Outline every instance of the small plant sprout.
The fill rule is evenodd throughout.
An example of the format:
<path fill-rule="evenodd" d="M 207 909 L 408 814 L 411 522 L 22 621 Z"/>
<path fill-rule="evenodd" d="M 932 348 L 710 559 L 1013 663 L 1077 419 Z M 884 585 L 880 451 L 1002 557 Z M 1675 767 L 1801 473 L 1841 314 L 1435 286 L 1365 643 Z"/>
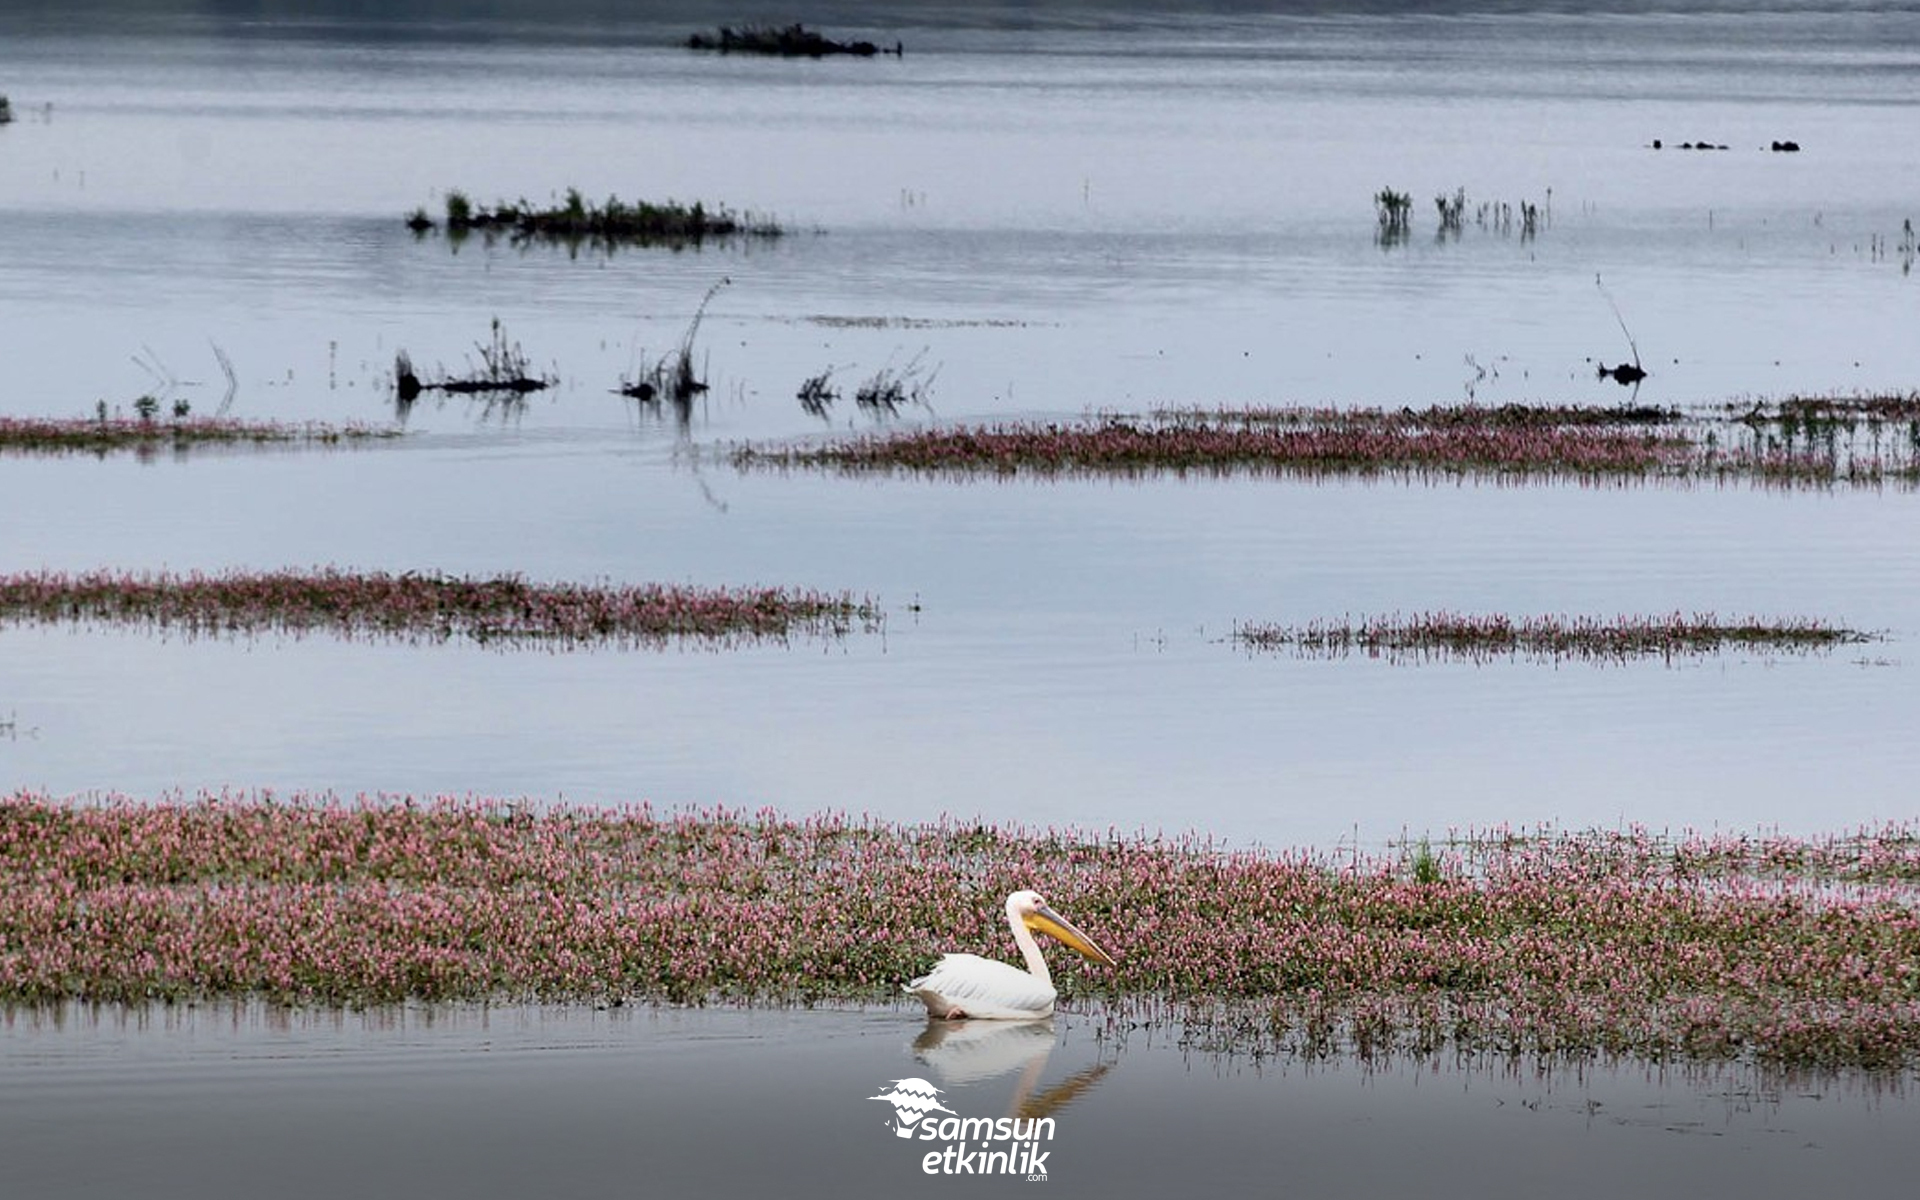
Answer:
<path fill-rule="evenodd" d="M 1522 219 L 1521 237 L 1523 241 L 1533 240 L 1543 223 L 1541 206 L 1523 201 L 1520 207 Z"/>
<path fill-rule="evenodd" d="M 1411 863 L 1411 871 L 1414 882 L 1423 885 L 1434 885 L 1441 881 L 1441 870 L 1439 861 L 1433 850 L 1428 838 L 1423 836 L 1414 848 Z"/>
<path fill-rule="evenodd" d="M 529 361 L 518 341 L 509 343 L 502 323 L 496 315 L 490 322 L 491 336 L 489 342 L 476 345 L 483 369 L 478 378 L 487 382 L 505 386 L 510 386 L 529 377 Z"/>
<path fill-rule="evenodd" d="M 1449 235 L 1456 237 L 1460 234 L 1467 202 L 1465 188 L 1458 188 L 1452 196 L 1442 195 L 1436 196 L 1435 203 L 1439 221 L 1439 235 L 1444 238 Z"/>

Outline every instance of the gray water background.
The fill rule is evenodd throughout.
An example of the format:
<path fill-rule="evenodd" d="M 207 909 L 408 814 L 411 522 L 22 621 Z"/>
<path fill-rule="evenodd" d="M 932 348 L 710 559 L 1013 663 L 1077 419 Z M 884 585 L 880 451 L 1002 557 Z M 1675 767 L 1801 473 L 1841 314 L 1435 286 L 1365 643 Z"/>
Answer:
<path fill-rule="evenodd" d="M 1911 6 L 1824 3 L 1763 8 L 1395 8 L 856 7 L 822 12 L 817 26 L 909 43 L 902 60 L 795 62 L 688 54 L 684 33 L 750 15 L 692 7 L 495 8 L 490 19 L 185 6 L 4 7 L 0 76 L 19 116 L 0 143 L 0 322 L 8 371 L 0 412 L 81 417 L 152 391 L 206 412 L 284 421 L 389 422 L 392 356 L 462 370 L 495 317 L 560 384 L 514 411 L 456 399 L 414 408 L 404 442 L 368 451 L 0 462 L 0 559 L 8 569 L 217 570 L 317 566 L 852 589 L 887 609 L 884 636 L 738 650 L 550 654 L 267 638 L 238 644 L 36 626 L 0 631 L 0 759 L 8 785 L 68 794 L 233 787 L 852 810 L 912 821 L 946 812 L 1039 824 L 1201 829 L 1238 842 L 1329 846 L 1503 823 L 1829 829 L 1910 815 L 1919 559 L 1912 492 L 1207 478 L 991 483 L 737 473 L 730 446 L 945 421 L 1056 420 L 1170 404 L 1616 402 L 1592 364 L 1628 356 L 1610 294 L 1653 372 L 1638 399 L 1679 406 L 1867 388 L 1906 390 L 1920 377 L 1914 279 L 1890 246 L 1920 204 L 1920 20 Z M 1693 612 L 1813 617 L 1888 634 L 1885 644 L 1813 659 L 1749 656 L 1619 666 L 1332 663 L 1245 652 L 1228 639 L 1235 624 L 1441 609 L 1521 615 Z M 702 199 L 775 215 L 794 232 L 776 244 L 602 253 L 412 238 L 400 218 L 458 186 L 480 201 L 553 198 L 570 185 L 593 197 Z M 698 335 L 712 390 L 682 422 L 611 395 L 620 378 L 677 343 L 702 298 L 723 276 Z M 794 400 L 801 379 L 832 366 L 842 386 L 919 361 L 929 404 L 885 418 L 843 400 L 821 421 Z M 1437 240 L 1429 198 L 1460 186 L 1477 201 L 1551 203 L 1551 225 L 1531 241 L 1478 229 Z M 1415 196 L 1416 234 L 1402 247 L 1376 245 L 1372 193 L 1387 185 Z M 1725 141 L 1727 152 L 1650 151 L 1653 138 Z M 214 348 L 236 367 L 230 399 Z"/>

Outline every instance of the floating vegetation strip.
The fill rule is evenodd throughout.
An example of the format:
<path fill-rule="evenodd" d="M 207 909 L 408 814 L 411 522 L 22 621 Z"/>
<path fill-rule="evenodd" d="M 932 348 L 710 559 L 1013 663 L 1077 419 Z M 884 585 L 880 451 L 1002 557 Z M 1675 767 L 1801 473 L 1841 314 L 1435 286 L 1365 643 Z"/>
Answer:
<path fill-rule="evenodd" d="M 1535 429 L 1670 426 L 1686 420 L 1685 414 L 1675 408 L 1636 404 L 1620 404 L 1608 406 L 1559 404 L 1532 405 L 1520 404 L 1484 405 L 1469 403 L 1414 408 L 1275 406 L 1153 409 L 1152 419 L 1176 425 L 1206 426 L 1221 424 L 1260 428 L 1326 428 L 1368 430 L 1388 429 L 1412 431 L 1442 429 Z"/>
<path fill-rule="evenodd" d="M 686 44 L 690 49 L 723 53 L 745 53 L 769 56 L 818 58 L 840 55 L 869 58 L 879 54 L 903 55 L 903 47 L 897 41 L 892 48 L 883 49 L 869 40 L 837 41 L 796 23 L 786 26 L 745 26 L 738 28 L 722 26 L 714 34 L 696 33 L 689 37 Z"/>
<path fill-rule="evenodd" d="M 0 621 L 128 624 L 197 635 L 326 632 L 423 640 L 463 638 L 487 644 L 583 647 L 599 644 L 659 644 L 671 639 L 783 638 L 799 634 L 834 636 L 879 626 L 883 615 L 871 600 L 790 589 L 528 582 L 518 576 L 462 577 L 414 573 L 358 573 L 330 570 L 258 573 L 174 574 L 40 572 L 0 576 Z"/>
<path fill-rule="evenodd" d="M 1310 622 L 1302 625 L 1248 624 L 1234 628 L 1233 640 L 1258 648 L 1289 648 L 1309 656 L 1341 656 L 1356 653 L 1393 659 L 1460 657 L 1481 660 L 1497 657 L 1609 660 L 1695 656 L 1731 650 L 1805 652 L 1872 640 L 1869 634 L 1803 618 L 1726 620 L 1710 613 L 1603 618 L 1551 615 L 1515 619 L 1501 614 L 1479 615 L 1438 612 Z"/>
<path fill-rule="evenodd" d="M 1012 423 L 899 430 L 817 443 L 739 447 L 731 455 L 737 467 L 816 468 L 844 471 L 1008 475 L 1141 474 L 1165 471 L 1264 471 L 1282 474 L 1535 477 L 1595 479 L 1748 482 L 1785 486 L 1920 484 L 1920 417 L 1890 429 L 1895 416 L 1821 421 L 1792 406 L 1764 417 L 1689 414 L 1652 406 L 1507 405 L 1490 407 L 1469 404 L 1413 409 L 1295 407 L 1157 410 L 1144 417 L 1107 415 L 1072 423 Z M 1858 413 L 1903 413 L 1893 398 L 1871 408 L 1863 398 Z"/>
<path fill-rule="evenodd" d="M 1920 392 L 1819 396 L 1791 396 L 1778 400 L 1760 400 L 1745 404 L 1727 404 L 1720 410 L 1727 416 L 1749 423 L 1777 423 L 1791 430 L 1798 425 L 1804 432 L 1818 433 L 1830 427 L 1851 429 L 1863 424 L 1870 426 L 1920 421 Z"/>
<path fill-rule="evenodd" d="M 1454 472 L 1645 474 L 1680 469 L 1688 448 L 1685 440 L 1651 432 L 1602 429 L 1450 427 L 1424 431 L 1347 425 L 1285 428 L 1185 421 L 1160 424 L 1110 419 L 1087 425 L 1035 424 L 937 428 L 872 435 L 814 446 L 741 448 L 733 454 L 736 466 L 825 467 L 851 471 L 920 471 L 966 473 L 1108 473 L 1247 468 L 1311 473 Z"/>
<path fill-rule="evenodd" d="M 905 826 L 826 815 L 797 821 L 770 813 L 543 810 L 492 802 L 355 802 L 227 794 L 153 803 L 72 804 L 25 792 L 0 802 L 0 999 L 14 1003 L 255 997 L 318 1005 L 501 999 L 705 1002 L 886 1001 L 944 950 L 1010 957 L 1000 900 L 1027 885 L 1063 903 L 1120 958 L 1111 969 L 1054 959 L 1067 1004 L 1115 1024 L 1176 1023 L 1209 1044 L 1258 1052 L 1491 1053 L 1758 1061 L 1789 1066 L 1912 1069 L 1920 1059 L 1920 827 L 1900 824 L 1824 840 L 1495 833 L 1448 842 L 1423 858 L 1224 851 L 1201 840 L 1023 831 L 968 822 Z"/>
<path fill-rule="evenodd" d="M 168 420 L 115 417 L 87 418 L 32 418 L 0 417 L 0 451 L 27 453 L 101 453 L 126 450 L 141 451 L 214 445 L 334 445 L 399 437 L 398 429 L 353 424 L 333 425 L 314 422 L 292 424 L 220 418 L 185 417 Z"/>
<path fill-rule="evenodd" d="M 592 243 L 610 247 L 625 244 L 696 245 L 708 240 L 724 240 L 738 237 L 777 238 L 785 232 L 774 220 L 744 215 L 722 205 L 626 202 L 613 195 L 602 205 L 590 205 L 578 190 L 569 188 L 565 203 L 541 210 L 523 199 L 512 203 L 497 203 L 491 208 L 476 205 L 461 191 L 450 191 L 445 199 L 444 230 L 456 239 L 475 232 L 508 236 L 519 242 L 538 240 L 572 244 Z M 437 227 L 424 208 L 418 208 L 406 218 L 408 227 L 421 234 Z"/>

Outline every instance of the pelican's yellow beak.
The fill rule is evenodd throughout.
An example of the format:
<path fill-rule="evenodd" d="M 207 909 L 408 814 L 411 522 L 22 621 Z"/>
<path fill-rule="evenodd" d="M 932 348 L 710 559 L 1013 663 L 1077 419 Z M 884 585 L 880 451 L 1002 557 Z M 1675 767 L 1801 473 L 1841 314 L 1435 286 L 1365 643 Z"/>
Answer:
<path fill-rule="evenodd" d="M 1036 932 L 1044 933 L 1060 941 L 1088 959 L 1111 966 L 1116 964 L 1116 960 L 1072 924 L 1048 906 L 1043 905 L 1024 917 L 1027 926 Z"/>

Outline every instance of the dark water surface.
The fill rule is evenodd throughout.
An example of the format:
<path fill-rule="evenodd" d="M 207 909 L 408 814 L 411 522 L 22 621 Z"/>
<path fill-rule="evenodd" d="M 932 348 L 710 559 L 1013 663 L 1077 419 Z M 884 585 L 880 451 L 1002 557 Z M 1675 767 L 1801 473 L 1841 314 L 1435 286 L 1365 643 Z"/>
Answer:
<path fill-rule="evenodd" d="M 669 1195 L 674 1196 L 930 1194 L 959 1186 L 974 1195 L 1038 1188 L 1077 1195 L 1242 1194 L 1324 1196 L 1745 1196 L 1897 1193 L 1920 1166 L 1911 1098 L 1891 1085 L 1603 1068 L 1538 1075 L 1531 1066 L 1364 1067 L 1351 1061 L 1248 1063 L 1156 1044 L 1142 1034 L 1100 1040 L 1088 1018 L 1062 1015 L 1046 1026 L 967 1024 L 941 1042 L 904 1012 L 686 1012 L 495 1009 L 330 1015 L 208 1008 L 187 1012 L 15 1014 L 0 1027 L 0 1143 L 8 1194 L 72 1197 Z M 944 1108 L 962 1118 L 1045 1111 L 1054 1119 L 1044 1183 L 1019 1177 L 928 1178 L 923 1155 L 947 1142 L 897 1138 L 891 1104 L 874 1098 L 905 1077 L 933 1083 Z"/>

